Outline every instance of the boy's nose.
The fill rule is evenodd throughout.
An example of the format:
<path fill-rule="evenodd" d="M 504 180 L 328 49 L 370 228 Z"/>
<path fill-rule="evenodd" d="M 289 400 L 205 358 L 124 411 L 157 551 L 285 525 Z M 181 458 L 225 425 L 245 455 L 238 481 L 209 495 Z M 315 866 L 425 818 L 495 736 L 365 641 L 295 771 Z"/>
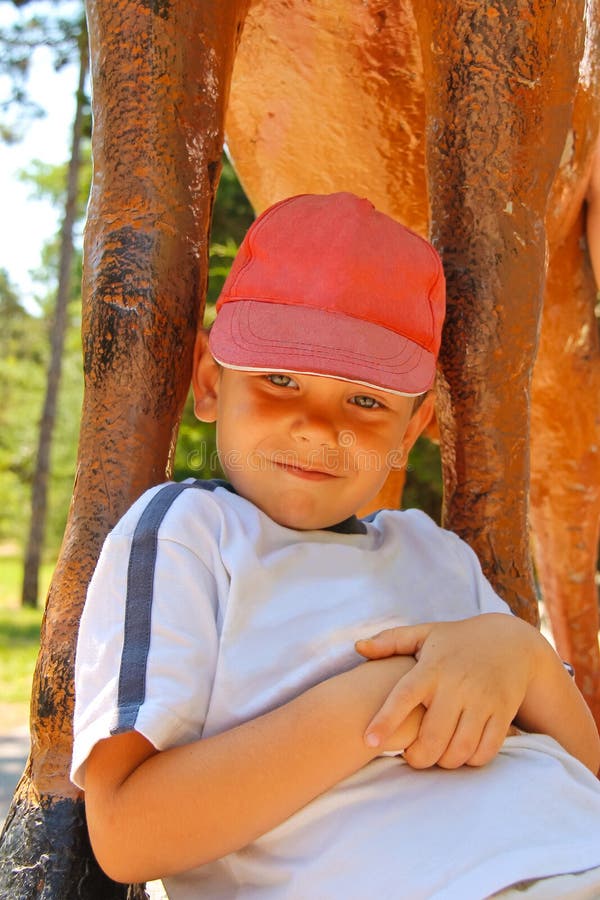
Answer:
<path fill-rule="evenodd" d="M 290 430 L 292 436 L 296 441 L 303 442 L 308 442 L 320 445 L 326 445 L 334 447 L 338 447 L 338 429 L 333 421 L 325 417 L 317 414 L 305 413 L 296 417 L 293 421 Z"/>

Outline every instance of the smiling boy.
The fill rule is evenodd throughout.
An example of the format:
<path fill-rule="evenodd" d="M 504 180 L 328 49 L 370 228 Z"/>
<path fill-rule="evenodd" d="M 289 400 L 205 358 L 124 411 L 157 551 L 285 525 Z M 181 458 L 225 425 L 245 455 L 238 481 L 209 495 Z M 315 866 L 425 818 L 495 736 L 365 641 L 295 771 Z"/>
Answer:
<path fill-rule="evenodd" d="M 280 525 L 299 530 L 325 528 L 345 520 L 377 495 L 392 467 L 406 461 L 408 451 L 430 416 L 429 401 L 412 417 L 414 399 L 346 381 L 314 375 L 250 372 L 220 367 L 206 347 L 205 338 L 201 335 L 198 345 L 201 350 L 194 377 L 197 416 L 207 421 L 218 421 L 218 450 L 221 463 L 228 480 L 240 495 L 253 502 Z"/>
<path fill-rule="evenodd" d="M 109 535 L 90 586 L 78 643 L 73 780 L 84 788 L 91 838 L 100 863 L 118 881 L 164 878 L 170 898 L 285 898 L 432 897 L 479 900 L 527 878 L 530 895 L 559 878 L 577 879 L 572 897 L 597 896 L 600 880 L 600 790 L 594 775 L 600 760 L 598 734 L 583 700 L 554 652 L 534 629 L 512 616 L 487 582 L 471 549 L 417 511 L 384 511 L 360 521 L 355 512 L 376 495 L 392 466 L 401 465 L 430 414 L 425 394 L 433 384 L 444 309 L 444 283 L 440 260 L 428 243 L 352 194 L 293 197 L 269 209 L 251 226 L 223 290 L 211 336 L 199 335 L 194 364 L 195 411 L 200 419 L 217 422 L 218 452 L 228 482 L 168 484 L 148 491 Z M 542 733 L 505 736 L 514 717 L 522 729 Z"/>

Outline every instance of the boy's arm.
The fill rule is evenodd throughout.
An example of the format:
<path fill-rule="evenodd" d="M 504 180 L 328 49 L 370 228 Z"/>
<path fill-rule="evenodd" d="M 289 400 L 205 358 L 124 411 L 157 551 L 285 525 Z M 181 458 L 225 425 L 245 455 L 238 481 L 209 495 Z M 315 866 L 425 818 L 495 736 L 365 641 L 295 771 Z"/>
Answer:
<path fill-rule="evenodd" d="M 397 657 L 361 665 L 316 686 L 283 706 L 231 730 L 194 743 L 160 752 L 137 731 L 105 739 L 94 747 L 86 764 L 86 809 L 92 845 L 100 863 L 112 878 L 126 882 L 141 882 L 191 868 L 239 849 L 288 818 L 305 804 L 373 759 L 383 749 L 400 749 L 415 740 L 423 710 L 416 709 L 381 748 L 370 749 L 363 740 L 364 729 L 397 680 L 415 664 L 413 659 Z"/>
<path fill-rule="evenodd" d="M 596 774 L 600 765 L 600 738 L 589 708 L 552 647 L 536 629 L 514 616 L 498 613 L 490 613 L 459 621 L 428 624 L 390 629 L 357 645 L 358 651 L 368 658 L 383 658 L 395 653 L 416 655 L 418 663 L 395 687 L 367 729 L 365 741 L 375 743 L 384 739 L 409 710 L 421 702 L 427 709 L 417 740 L 404 754 L 408 763 L 420 769 L 437 763 L 450 769 L 464 764 L 479 765 L 487 763 L 498 751 L 513 720 L 527 731 L 549 734 Z"/>

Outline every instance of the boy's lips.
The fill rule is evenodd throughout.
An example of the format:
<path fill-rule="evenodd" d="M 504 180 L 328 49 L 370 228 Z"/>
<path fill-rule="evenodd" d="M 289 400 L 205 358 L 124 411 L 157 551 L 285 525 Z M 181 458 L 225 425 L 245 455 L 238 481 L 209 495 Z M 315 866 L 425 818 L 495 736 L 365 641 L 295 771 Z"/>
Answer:
<path fill-rule="evenodd" d="M 326 480 L 339 477 L 334 472 L 324 469 L 320 469 L 316 467 L 306 466 L 291 463 L 281 460 L 274 459 L 272 462 L 278 468 L 294 476 L 308 480 Z"/>

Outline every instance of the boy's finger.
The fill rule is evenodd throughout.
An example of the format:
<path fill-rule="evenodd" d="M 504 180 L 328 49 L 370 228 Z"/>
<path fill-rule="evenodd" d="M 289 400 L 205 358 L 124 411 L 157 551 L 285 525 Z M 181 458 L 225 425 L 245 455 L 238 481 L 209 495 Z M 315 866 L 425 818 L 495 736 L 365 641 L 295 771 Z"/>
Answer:
<path fill-rule="evenodd" d="M 373 636 L 357 641 L 355 647 L 358 653 L 367 658 L 374 659 L 383 658 L 395 655 L 413 655 L 418 652 L 433 626 L 431 622 L 413 626 L 401 626 L 384 630 Z"/>
<path fill-rule="evenodd" d="M 478 711 L 464 709 L 461 714 L 456 727 L 445 750 L 438 759 L 437 763 L 441 768 L 454 769 L 464 765 L 474 758 L 480 746 L 487 722 L 485 714 L 480 715 Z"/>
<path fill-rule="evenodd" d="M 364 739 L 366 744 L 371 747 L 381 746 L 385 741 L 414 709 L 425 701 L 428 693 L 428 687 L 420 677 L 412 677 L 416 667 L 408 673 L 395 685 L 379 710 L 372 719 L 365 731 Z"/>
<path fill-rule="evenodd" d="M 500 717 L 493 716 L 488 721 L 484 729 L 478 746 L 470 758 L 466 761 L 469 766 L 474 766 L 479 767 L 488 763 L 496 756 L 510 731 L 511 726 L 506 726 L 504 721 Z"/>
<path fill-rule="evenodd" d="M 446 754 L 457 731 L 461 718 L 462 710 L 451 703 L 445 702 L 435 695 L 423 718 L 417 738 L 405 753 L 406 760 L 413 768 L 428 768 L 436 764 Z M 469 751 L 472 753 L 477 743 L 469 745 Z"/>

